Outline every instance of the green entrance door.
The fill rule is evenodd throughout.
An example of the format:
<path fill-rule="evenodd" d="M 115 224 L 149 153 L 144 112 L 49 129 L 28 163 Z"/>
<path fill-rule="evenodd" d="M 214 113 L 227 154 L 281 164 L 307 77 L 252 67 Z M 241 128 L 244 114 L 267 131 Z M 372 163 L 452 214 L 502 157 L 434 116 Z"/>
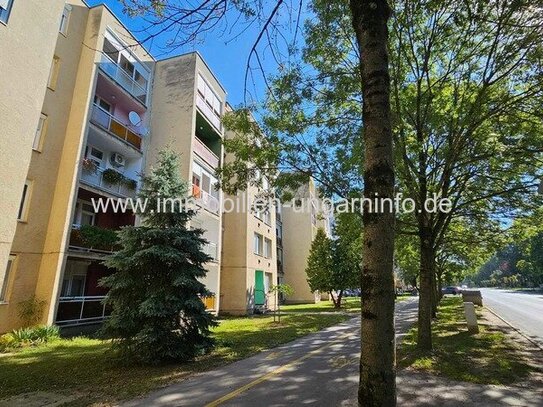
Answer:
<path fill-rule="evenodd" d="M 265 294 L 264 275 L 264 271 L 260 270 L 255 270 L 255 290 L 254 288 L 255 305 L 259 306 L 260 305 L 264 305 L 265 303 Z"/>

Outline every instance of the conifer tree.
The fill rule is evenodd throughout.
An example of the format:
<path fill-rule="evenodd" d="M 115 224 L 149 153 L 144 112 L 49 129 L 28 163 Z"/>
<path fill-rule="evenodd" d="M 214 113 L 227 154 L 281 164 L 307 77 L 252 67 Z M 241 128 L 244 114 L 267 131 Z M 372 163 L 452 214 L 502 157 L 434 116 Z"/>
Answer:
<path fill-rule="evenodd" d="M 216 324 L 213 316 L 207 312 L 201 298 L 211 294 L 200 280 L 207 274 L 203 266 L 210 258 L 201 250 L 205 242 L 201 229 L 188 229 L 188 222 L 195 214 L 194 210 L 181 207 L 181 200 L 187 197 L 188 186 L 181 180 L 178 155 L 167 150 L 159 153 L 158 162 L 149 175 L 142 177 L 142 187 L 138 195 L 141 201 L 146 203 L 146 208 L 138 213 L 142 220 L 141 225 L 124 227 L 118 234 L 120 249 L 104 262 L 116 272 L 101 280 L 101 284 L 109 289 L 105 302 L 113 308 L 111 317 L 106 321 L 103 332 L 113 338 L 114 348 L 119 351 L 121 357 L 151 364 L 169 361 L 187 361 L 210 349 L 213 343 L 210 337 L 210 328 Z M 177 200 L 177 206 L 160 204 L 167 198 Z"/>

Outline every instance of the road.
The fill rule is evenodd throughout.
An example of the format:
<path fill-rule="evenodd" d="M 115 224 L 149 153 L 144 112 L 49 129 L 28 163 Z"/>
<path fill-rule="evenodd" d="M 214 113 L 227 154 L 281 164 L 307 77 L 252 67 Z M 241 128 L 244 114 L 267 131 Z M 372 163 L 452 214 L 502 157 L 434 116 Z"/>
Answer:
<path fill-rule="evenodd" d="M 481 289 L 483 297 L 483 305 L 495 312 L 505 320 L 528 336 L 533 340 L 543 345 L 543 293 L 526 291 L 504 290 L 485 288 Z"/>
<path fill-rule="evenodd" d="M 218 369 L 200 374 L 181 382 L 157 391 L 142 399 L 130 401 L 124 406 L 245 406 L 263 406 L 274 407 L 298 405 L 341 406 L 356 400 L 358 378 L 360 337 L 359 333 L 360 319 L 358 317 L 341 324 L 302 338 L 277 348 L 262 352 L 250 358 L 236 362 Z M 416 320 L 417 312 L 417 298 L 411 299 L 397 303 L 396 318 L 396 328 L 399 337 L 405 333 Z"/>

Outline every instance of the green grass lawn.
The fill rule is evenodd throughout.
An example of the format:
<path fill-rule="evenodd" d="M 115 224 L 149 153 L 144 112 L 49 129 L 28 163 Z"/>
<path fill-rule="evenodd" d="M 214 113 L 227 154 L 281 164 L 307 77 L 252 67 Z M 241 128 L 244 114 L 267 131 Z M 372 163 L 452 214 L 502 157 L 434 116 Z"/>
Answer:
<path fill-rule="evenodd" d="M 398 364 L 400 368 L 411 367 L 415 369 L 428 371 L 455 380 L 487 384 L 510 384 L 521 380 L 529 375 L 531 368 L 520 356 L 518 350 L 503 333 L 480 324 L 480 334 L 468 334 L 463 310 L 462 299 L 458 297 L 445 297 L 439 307 L 438 318 L 434 323 L 432 332 L 434 349 L 431 353 L 420 351 L 416 346 L 416 328 L 412 329 L 398 349 Z"/>
<path fill-rule="evenodd" d="M 134 397 L 187 376 L 194 372 L 199 372 L 247 357 L 267 348 L 271 348 L 348 319 L 346 315 L 308 315 L 299 314 L 283 316 L 281 325 L 274 323 L 272 317 L 232 318 L 221 321 L 220 325 L 214 329 L 214 336 L 217 340 L 217 348 L 210 354 L 202 357 L 192 363 L 152 367 L 132 366 L 119 366 L 114 360 L 114 356 L 110 353 L 108 343 L 100 340 L 85 338 L 63 339 L 55 342 L 32 348 L 25 348 L 14 354 L 0 355 L 0 398 L 33 391 L 57 392 L 68 395 L 76 394 L 81 396 L 70 405 L 88 405 L 94 403 L 111 403 L 120 400 Z"/>
<path fill-rule="evenodd" d="M 342 308 L 334 308 L 333 301 L 321 301 L 317 303 L 286 305 L 281 306 L 281 312 L 311 313 L 330 312 L 343 312 L 356 313 L 361 311 L 361 301 L 360 297 L 344 297 L 342 300 Z M 396 302 L 403 301 L 412 296 L 408 295 L 402 295 L 396 297 Z"/>

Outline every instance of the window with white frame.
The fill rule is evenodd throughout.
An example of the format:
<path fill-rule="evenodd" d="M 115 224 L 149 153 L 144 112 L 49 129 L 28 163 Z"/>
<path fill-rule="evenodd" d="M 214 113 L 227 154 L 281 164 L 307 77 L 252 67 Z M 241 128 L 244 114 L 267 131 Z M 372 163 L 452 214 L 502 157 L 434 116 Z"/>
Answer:
<path fill-rule="evenodd" d="M 196 192 L 197 197 L 200 197 L 201 191 L 202 191 L 212 196 L 217 199 L 219 199 L 219 190 L 216 189 L 217 179 L 213 174 L 197 162 L 195 160 L 193 163 L 193 173 L 192 180 L 193 186 L 197 187 Z"/>
<path fill-rule="evenodd" d="M 266 224 L 271 225 L 271 214 L 269 210 L 267 208 L 264 212 L 264 215 L 263 220 Z"/>
<path fill-rule="evenodd" d="M 14 0 L 0 0 L 0 22 L 7 23 L 11 10 Z"/>
<path fill-rule="evenodd" d="M 273 257 L 272 256 L 272 242 L 270 239 L 266 238 L 265 237 L 264 244 L 264 257 L 269 258 Z"/>
<path fill-rule="evenodd" d="M 66 36 L 67 34 L 70 17 L 72 9 L 72 6 L 68 4 L 67 3 L 64 7 L 61 19 L 59 31 L 62 34 Z"/>
<path fill-rule="evenodd" d="M 99 168 L 104 166 L 104 152 L 92 146 L 88 145 L 87 144 L 86 150 L 85 157 L 93 161 L 96 165 Z"/>
<path fill-rule="evenodd" d="M 17 220 L 22 221 L 26 221 L 28 213 L 28 209 L 31 191 L 32 183 L 30 180 L 26 180 L 24 186 L 18 214 Z"/>
<path fill-rule="evenodd" d="M 7 265 L 4 273 L 0 277 L 0 302 L 6 302 L 8 293 L 8 286 L 12 269 L 13 269 L 16 257 L 15 255 L 10 255 L 8 259 Z"/>
<path fill-rule="evenodd" d="M 47 127 L 47 122 L 48 116 L 43 113 L 41 113 L 37 129 L 36 130 L 35 136 L 32 148 L 36 151 L 40 151 L 43 138 L 45 135 Z"/>
<path fill-rule="evenodd" d="M 96 218 L 96 214 L 94 213 L 94 209 L 91 202 L 86 201 L 82 200 L 78 200 L 76 204 L 74 219 L 74 227 L 87 226 L 91 226 L 95 225 Z"/>
<path fill-rule="evenodd" d="M 88 267 L 88 263 L 79 261 L 69 261 L 66 265 L 60 296 L 63 297 L 77 297 L 84 296 L 87 271 Z"/>
<path fill-rule="evenodd" d="M 254 253 L 261 256 L 263 255 L 263 236 L 255 232 L 254 235 Z"/>
<path fill-rule="evenodd" d="M 48 81 L 48 88 L 52 90 L 55 90 L 57 83 L 59 74 L 60 66 L 60 59 L 56 54 L 53 58 L 50 70 Z"/>

